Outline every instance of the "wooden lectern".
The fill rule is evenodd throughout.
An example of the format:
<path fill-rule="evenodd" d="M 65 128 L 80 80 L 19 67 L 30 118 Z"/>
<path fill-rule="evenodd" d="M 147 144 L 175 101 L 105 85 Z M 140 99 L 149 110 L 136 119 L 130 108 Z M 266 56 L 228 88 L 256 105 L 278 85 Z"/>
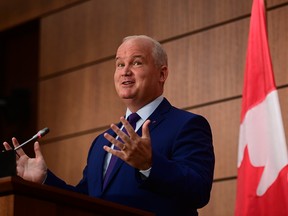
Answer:
<path fill-rule="evenodd" d="M 152 213 L 133 208 L 102 200 L 103 199 L 94 198 L 81 194 L 45 185 L 28 182 L 16 176 L 11 177 L 6 177 L 0 178 L 0 216 L 27 216 L 25 215 L 33 216 L 67 216 L 65 215 L 74 216 L 124 216 L 152 216 Z"/>

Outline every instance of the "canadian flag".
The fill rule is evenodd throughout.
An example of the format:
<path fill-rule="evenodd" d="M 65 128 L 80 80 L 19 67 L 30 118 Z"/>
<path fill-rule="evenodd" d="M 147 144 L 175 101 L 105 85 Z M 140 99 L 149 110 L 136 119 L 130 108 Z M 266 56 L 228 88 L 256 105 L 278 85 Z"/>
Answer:
<path fill-rule="evenodd" d="M 246 64 L 244 80 L 240 132 L 239 138 L 237 190 L 235 212 L 235 216 L 288 216 L 288 159 L 286 142 L 277 90 L 275 84 L 266 30 L 266 21 L 264 0 L 254 0 L 252 7 Z"/>

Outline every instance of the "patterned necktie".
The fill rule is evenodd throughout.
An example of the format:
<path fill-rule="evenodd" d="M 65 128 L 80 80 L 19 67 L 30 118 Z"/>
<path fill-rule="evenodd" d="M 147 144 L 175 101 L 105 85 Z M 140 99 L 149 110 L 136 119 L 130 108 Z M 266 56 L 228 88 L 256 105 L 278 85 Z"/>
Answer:
<path fill-rule="evenodd" d="M 116 156 L 112 155 L 107 169 L 104 178 L 103 188 L 105 188 L 108 181 L 108 179 L 115 165 L 118 158 Z M 141 118 L 140 117 L 137 113 L 131 113 L 127 119 L 130 124 L 133 128 L 135 131 L 137 121 Z M 124 126 L 122 130 L 122 131 L 126 133 L 128 132 L 126 130 Z M 119 148 L 118 149 L 115 145 L 114 148 L 118 150 Z M 120 141 L 120 138 L 119 139 Z"/>

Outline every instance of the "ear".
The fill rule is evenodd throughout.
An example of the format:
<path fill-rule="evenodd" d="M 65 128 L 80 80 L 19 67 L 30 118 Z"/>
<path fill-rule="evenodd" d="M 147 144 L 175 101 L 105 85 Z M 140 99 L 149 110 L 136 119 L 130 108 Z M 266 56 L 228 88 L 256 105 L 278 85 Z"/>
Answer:
<path fill-rule="evenodd" d="M 159 81 L 164 84 L 164 83 L 166 80 L 168 76 L 168 67 L 166 65 L 162 65 L 164 66 L 161 66 L 160 73 L 160 80 Z"/>

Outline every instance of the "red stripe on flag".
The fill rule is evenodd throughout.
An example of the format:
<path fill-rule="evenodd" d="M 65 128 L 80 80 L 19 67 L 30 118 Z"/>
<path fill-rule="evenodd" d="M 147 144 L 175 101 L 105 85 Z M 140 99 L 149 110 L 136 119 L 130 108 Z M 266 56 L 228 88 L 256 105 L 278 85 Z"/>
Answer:
<path fill-rule="evenodd" d="M 273 73 L 272 66 L 267 37 L 266 24 L 265 9 L 263 0 L 254 0 L 252 8 L 250 23 L 250 27 L 246 60 L 244 79 L 243 96 L 241 118 L 241 123 L 246 113 L 246 112 L 254 106 L 262 102 L 268 93 L 275 89 L 275 83 Z"/>

